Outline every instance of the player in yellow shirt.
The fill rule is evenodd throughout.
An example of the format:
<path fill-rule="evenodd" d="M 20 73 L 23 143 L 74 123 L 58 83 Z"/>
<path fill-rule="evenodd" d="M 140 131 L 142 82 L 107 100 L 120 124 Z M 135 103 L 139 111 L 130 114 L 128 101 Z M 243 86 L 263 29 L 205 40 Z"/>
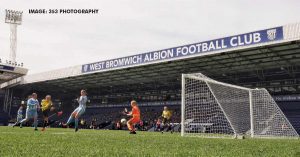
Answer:
<path fill-rule="evenodd" d="M 167 108 L 169 107 L 165 106 L 164 105 L 164 109 L 162 113 L 162 114 L 161 118 L 162 116 L 162 122 L 163 126 L 162 133 L 163 133 L 165 127 L 167 127 L 167 131 L 171 130 L 171 133 L 173 133 L 173 131 L 170 124 L 171 119 L 172 115 L 172 111 Z"/>
<path fill-rule="evenodd" d="M 55 110 L 55 106 L 54 108 L 51 98 L 51 97 L 52 96 L 48 95 L 44 98 L 46 99 L 43 99 L 41 103 L 41 107 L 43 115 L 44 122 L 43 125 L 42 131 L 46 130 L 45 129 L 45 127 L 49 125 L 49 121 L 48 116 L 49 118 L 49 113 L 50 111 L 54 111 Z M 60 116 L 62 113 L 61 111 L 56 113 L 58 114 L 56 115 Z"/>

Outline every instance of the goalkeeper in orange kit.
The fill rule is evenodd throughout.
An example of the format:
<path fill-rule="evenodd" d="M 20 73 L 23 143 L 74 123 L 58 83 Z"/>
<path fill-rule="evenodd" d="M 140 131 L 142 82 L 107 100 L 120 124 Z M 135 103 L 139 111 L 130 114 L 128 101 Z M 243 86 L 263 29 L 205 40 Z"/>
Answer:
<path fill-rule="evenodd" d="M 140 122 L 140 111 L 136 101 L 132 100 L 134 101 L 131 101 L 131 103 L 132 111 L 130 112 L 129 113 L 125 107 L 125 112 L 124 112 L 127 116 L 131 116 L 132 117 L 129 121 L 128 119 L 127 126 L 130 132 L 130 134 L 136 134 L 136 132 L 134 126 L 135 124 Z"/>

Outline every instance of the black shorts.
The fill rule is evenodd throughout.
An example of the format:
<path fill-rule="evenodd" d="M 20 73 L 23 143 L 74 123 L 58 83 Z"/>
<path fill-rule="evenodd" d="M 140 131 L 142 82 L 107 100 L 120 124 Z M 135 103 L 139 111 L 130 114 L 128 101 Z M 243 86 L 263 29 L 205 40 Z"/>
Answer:
<path fill-rule="evenodd" d="M 51 109 L 47 109 L 47 110 L 42 111 L 42 113 L 44 117 L 48 117 L 50 110 Z"/>
<path fill-rule="evenodd" d="M 163 118 L 162 121 L 163 124 L 169 124 L 171 119 Z"/>

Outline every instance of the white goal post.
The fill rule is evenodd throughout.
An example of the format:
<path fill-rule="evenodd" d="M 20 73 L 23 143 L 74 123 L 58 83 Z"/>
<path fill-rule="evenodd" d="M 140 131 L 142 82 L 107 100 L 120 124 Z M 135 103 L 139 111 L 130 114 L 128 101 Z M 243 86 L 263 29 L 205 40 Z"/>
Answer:
<path fill-rule="evenodd" d="M 181 135 L 186 136 L 220 137 L 235 137 L 248 135 L 252 137 L 279 137 L 298 138 L 298 134 L 266 89 L 252 89 L 225 83 L 219 82 L 215 80 L 211 79 L 200 73 L 196 73 L 194 74 L 182 74 L 182 112 Z"/>

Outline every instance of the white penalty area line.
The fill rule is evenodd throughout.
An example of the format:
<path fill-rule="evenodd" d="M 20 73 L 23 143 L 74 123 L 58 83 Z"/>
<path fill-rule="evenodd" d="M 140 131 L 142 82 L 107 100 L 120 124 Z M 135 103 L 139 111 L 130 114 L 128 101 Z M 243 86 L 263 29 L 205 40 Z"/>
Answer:
<path fill-rule="evenodd" d="M 50 134 L 59 135 L 63 135 L 67 133 L 65 132 L 54 132 L 56 133 L 52 133 Z"/>

